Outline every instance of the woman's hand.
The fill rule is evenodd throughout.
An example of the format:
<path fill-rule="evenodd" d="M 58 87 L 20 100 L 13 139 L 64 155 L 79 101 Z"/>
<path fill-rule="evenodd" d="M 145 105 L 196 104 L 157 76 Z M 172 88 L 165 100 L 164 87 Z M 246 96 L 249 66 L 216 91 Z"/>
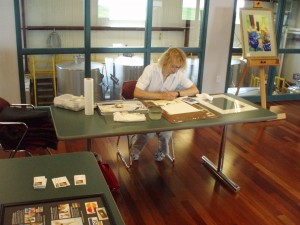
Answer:
<path fill-rule="evenodd" d="M 176 99 L 176 98 L 178 94 L 177 92 L 163 92 L 162 95 L 162 100 L 169 100 L 170 101 Z"/>

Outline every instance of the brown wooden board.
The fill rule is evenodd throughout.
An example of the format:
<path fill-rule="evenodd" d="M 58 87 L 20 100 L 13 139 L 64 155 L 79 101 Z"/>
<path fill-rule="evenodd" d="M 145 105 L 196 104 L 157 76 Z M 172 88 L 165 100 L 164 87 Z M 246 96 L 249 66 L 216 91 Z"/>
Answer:
<path fill-rule="evenodd" d="M 215 118 L 219 116 L 217 113 L 212 112 L 205 108 L 197 104 L 193 104 L 192 106 L 202 111 L 196 112 L 186 113 L 171 115 L 164 111 L 163 112 L 163 117 L 169 121 L 171 123 L 176 123 L 189 121 L 196 120 L 211 118 Z"/>
<path fill-rule="evenodd" d="M 163 111 L 163 117 L 169 121 L 171 123 L 177 123 L 195 120 L 206 119 L 210 118 L 214 118 L 219 117 L 219 114 L 215 112 L 211 111 L 204 107 L 203 107 L 199 104 L 192 104 L 192 106 L 200 110 L 201 111 L 196 112 L 184 113 L 171 115 L 169 114 L 164 110 Z M 154 101 L 145 101 L 144 104 L 148 107 L 152 105 L 155 105 Z"/>

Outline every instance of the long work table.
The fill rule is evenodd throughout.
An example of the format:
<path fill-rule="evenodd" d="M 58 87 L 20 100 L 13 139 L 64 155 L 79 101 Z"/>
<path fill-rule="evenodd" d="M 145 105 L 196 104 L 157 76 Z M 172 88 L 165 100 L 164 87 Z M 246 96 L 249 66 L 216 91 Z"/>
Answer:
<path fill-rule="evenodd" d="M 226 125 L 230 125 L 239 123 L 256 122 L 276 119 L 276 114 L 259 106 L 234 95 L 228 94 L 218 95 L 223 97 L 220 105 L 221 98 L 216 98 L 216 105 L 214 109 L 220 108 L 219 112 L 221 112 L 219 116 L 215 118 L 209 118 L 176 123 L 171 123 L 164 118 L 157 120 L 150 120 L 148 116 L 146 121 L 140 122 L 123 123 L 121 122 L 114 122 L 112 116 L 105 116 L 101 115 L 97 108 L 95 110 L 94 115 L 88 116 L 82 111 L 76 112 L 52 106 L 50 108 L 57 136 L 59 140 L 87 139 L 87 150 L 92 152 L 92 138 L 98 138 L 120 136 L 132 134 L 157 132 L 175 130 L 189 129 L 214 126 L 223 126 L 222 136 L 219 151 L 219 156 L 218 165 L 214 165 L 207 157 L 202 156 L 203 163 L 221 180 L 235 191 L 239 191 L 240 187 L 222 173 L 222 171 L 226 138 Z M 244 110 L 248 108 L 253 108 L 250 110 Z M 228 111 L 226 107 L 231 108 Z M 231 111 L 236 111 L 232 113 Z"/>

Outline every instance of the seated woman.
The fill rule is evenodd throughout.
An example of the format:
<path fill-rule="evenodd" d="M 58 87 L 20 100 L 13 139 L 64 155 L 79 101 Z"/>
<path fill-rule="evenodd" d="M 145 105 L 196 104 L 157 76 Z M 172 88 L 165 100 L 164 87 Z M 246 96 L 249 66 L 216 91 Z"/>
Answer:
<path fill-rule="evenodd" d="M 158 63 L 154 63 L 149 65 L 145 68 L 143 73 L 138 80 L 134 92 L 134 97 L 141 99 L 152 99 L 173 100 L 178 97 L 183 96 L 194 96 L 200 92 L 192 81 L 186 77 L 184 70 L 186 66 L 186 55 L 180 48 L 169 48 L 161 57 Z M 158 149 L 155 154 L 155 161 L 162 161 L 167 154 L 169 154 L 169 141 L 172 135 L 172 131 L 158 133 Z M 136 136 L 136 139 L 131 148 L 131 156 L 133 160 L 138 160 L 141 152 L 144 148 L 149 140 L 153 138 L 155 134 L 151 133 L 149 134 L 140 134 Z"/>

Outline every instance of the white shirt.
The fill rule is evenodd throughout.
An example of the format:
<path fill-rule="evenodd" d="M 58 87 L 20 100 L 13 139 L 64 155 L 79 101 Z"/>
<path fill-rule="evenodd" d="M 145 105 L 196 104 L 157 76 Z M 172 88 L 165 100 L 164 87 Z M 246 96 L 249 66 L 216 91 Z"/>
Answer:
<path fill-rule="evenodd" d="M 180 69 L 175 73 L 168 76 L 164 82 L 163 79 L 162 69 L 158 63 L 154 63 L 145 67 L 145 68 L 141 76 L 140 76 L 136 85 L 139 88 L 146 91 L 157 92 L 175 91 L 176 90 L 186 89 L 192 86 L 193 82 L 185 76 L 184 70 Z"/>

